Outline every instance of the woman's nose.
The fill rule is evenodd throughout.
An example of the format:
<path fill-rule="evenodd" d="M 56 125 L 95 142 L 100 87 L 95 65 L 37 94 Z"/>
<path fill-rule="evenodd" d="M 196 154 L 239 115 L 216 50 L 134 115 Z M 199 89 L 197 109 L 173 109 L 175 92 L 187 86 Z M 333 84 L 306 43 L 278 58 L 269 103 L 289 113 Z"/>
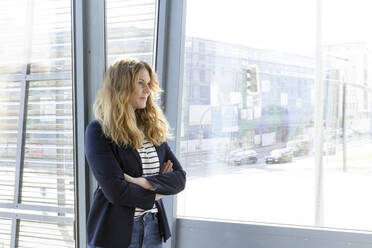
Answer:
<path fill-rule="evenodd" d="M 148 93 L 151 91 L 150 88 L 150 87 L 147 83 L 144 87 L 144 91 Z"/>

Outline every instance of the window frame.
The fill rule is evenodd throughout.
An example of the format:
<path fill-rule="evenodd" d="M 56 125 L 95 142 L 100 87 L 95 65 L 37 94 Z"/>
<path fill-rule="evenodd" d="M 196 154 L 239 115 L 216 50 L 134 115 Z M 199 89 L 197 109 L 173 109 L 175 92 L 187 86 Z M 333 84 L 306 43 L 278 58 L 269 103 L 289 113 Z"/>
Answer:
<path fill-rule="evenodd" d="M 203 219 L 181 218 L 176 215 L 177 200 L 175 196 L 165 198 L 165 206 L 173 235 L 170 241 L 165 244 L 166 248 L 173 247 L 205 247 L 239 247 L 243 245 L 249 247 L 284 247 L 293 248 L 302 247 L 335 248 L 351 246 L 361 248 L 372 247 L 372 233 L 319 228 L 267 224 L 228 222 Z M 105 38 L 104 23 L 105 17 L 103 1 L 74 0 L 74 14 L 74 60 L 75 110 L 76 156 L 77 208 L 77 221 L 78 247 L 86 247 L 85 225 L 90 203 L 90 197 L 95 187 L 94 181 L 89 173 L 84 154 L 84 135 L 85 127 L 92 118 L 92 104 L 97 90 L 101 82 L 105 68 Z M 170 124 L 173 128 L 176 139 L 170 142 L 170 146 L 178 155 L 180 150 L 181 101 L 182 97 L 185 30 L 185 15 L 187 1 L 176 1 L 158 0 L 157 32 L 155 46 L 155 68 L 165 94 L 161 100 L 161 106 L 164 110 Z M 318 29 L 320 29 L 321 0 L 317 0 L 318 11 L 317 9 Z M 318 50 L 318 64 L 317 69 L 319 74 L 317 78 L 321 78 L 321 69 L 319 57 L 322 50 Z M 317 47 L 320 48 L 321 42 L 320 32 L 317 32 Z M 322 134 L 318 131 L 317 137 Z M 321 153 L 321 147 L 317 153 Z"/>

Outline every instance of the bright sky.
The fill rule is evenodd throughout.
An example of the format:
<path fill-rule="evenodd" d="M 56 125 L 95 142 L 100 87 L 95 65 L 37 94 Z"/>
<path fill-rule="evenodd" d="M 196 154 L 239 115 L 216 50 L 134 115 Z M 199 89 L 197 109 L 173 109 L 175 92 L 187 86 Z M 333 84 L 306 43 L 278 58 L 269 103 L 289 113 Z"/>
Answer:
<path fill-rule="evenodd" d="M 316 27 L 316 0 L 231 0 L 227 1 L 217 0 L 188 0 L 186 30 L 187 35 L 215 40 L 280 51 L 313 56 L 315 52 Z M 372 22 L 372 1 L 364 0 L 323 0 L 323 44 L 347 42 L 367 42 L 372 45 L 370 26 Z"/>

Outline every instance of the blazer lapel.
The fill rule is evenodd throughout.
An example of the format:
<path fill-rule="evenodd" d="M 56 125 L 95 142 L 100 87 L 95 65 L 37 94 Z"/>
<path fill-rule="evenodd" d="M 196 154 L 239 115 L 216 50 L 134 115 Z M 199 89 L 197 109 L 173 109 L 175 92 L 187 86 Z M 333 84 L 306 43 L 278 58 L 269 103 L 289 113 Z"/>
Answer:
<path fill-rule="evenodd" d="M 132 151 L 134 154 L 136 158 L 136 162 L 137 162 L 136 164 L 139 169 L 140 167 L 141 174 L 142 176 L 142 162 L 138 151 L 136 150 L 138 149 L 133 148 Z"/>
<path fill-rule="evenodd" d="M 140 155 L 136 148 L 132 148 L 131 151 L 135 157 L 137 162 L 135 166 L 135 168 L 136 166 L 141 173 L 141 177 L 143 173 L 142 167 L 142 163 Z M 161 153 L 159 149 L 160 149 L 160 146 L 158 146 L 154 145 L 156 151 L 159 159 L 160 172 L 163 166 L 163 162 L 162 164 L 160 155 Z"/>
<path fill-rule="evenodd" d="M 159 148 L 160 150 L 160 146 L 154 145 L 156 151 L 158 156 L 159 162 L 159 174 L 161 174 L 162 168 L 163 167 L 162 158 L 160 157 L 160 153 L 161 155 Z"/>

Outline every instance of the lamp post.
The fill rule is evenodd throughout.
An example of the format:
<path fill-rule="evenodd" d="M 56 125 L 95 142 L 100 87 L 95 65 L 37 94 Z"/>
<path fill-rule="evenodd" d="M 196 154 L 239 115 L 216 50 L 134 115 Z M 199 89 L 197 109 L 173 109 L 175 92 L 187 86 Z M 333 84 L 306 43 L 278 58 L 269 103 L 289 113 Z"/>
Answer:
<path fill-rule="evenodd" d="M 342 85 L 342 117 L 341 121 L 342 127 L 342 137 L 343 157 L 343 165 L 342 169 L 345 173 L 347 170 L 347 137 L 346 133 L 347 113 L 347 108 L 346 104 L 347 96 L 347 83 L 348 85 L 347 78 L 347 74 L 345 73 L 347 66 L 346 68 L 346 63 L 350 62 L 350 59 L 330 54 L 326 55 L 329 56 L 341 61 L 343 61 L 341 80 L 340 84 Z"/>
<path fill-rule="evenodd" d="M 199 155 L 199 160 L 202 161 L 202 147 L 203 131 L 202 122 L 205 115 L 208 111 L 210 111 L 213 106 L 208 107 L 206 110 L 205 109 L 201 116 L 199 122 L 199 152 L 200 150 Z"/>
<path fill-rule="evenodd" d="M 346 172 L 347 170 L 347 142 L 346 137 L 347 139 L 346 128 L 346 96 L 347 98 L 346 91 L 347 87 L 345 82 L 343 82 L 343 86 L 342 105 L 342 119 L 343 141 L 343 171 Z"/>

